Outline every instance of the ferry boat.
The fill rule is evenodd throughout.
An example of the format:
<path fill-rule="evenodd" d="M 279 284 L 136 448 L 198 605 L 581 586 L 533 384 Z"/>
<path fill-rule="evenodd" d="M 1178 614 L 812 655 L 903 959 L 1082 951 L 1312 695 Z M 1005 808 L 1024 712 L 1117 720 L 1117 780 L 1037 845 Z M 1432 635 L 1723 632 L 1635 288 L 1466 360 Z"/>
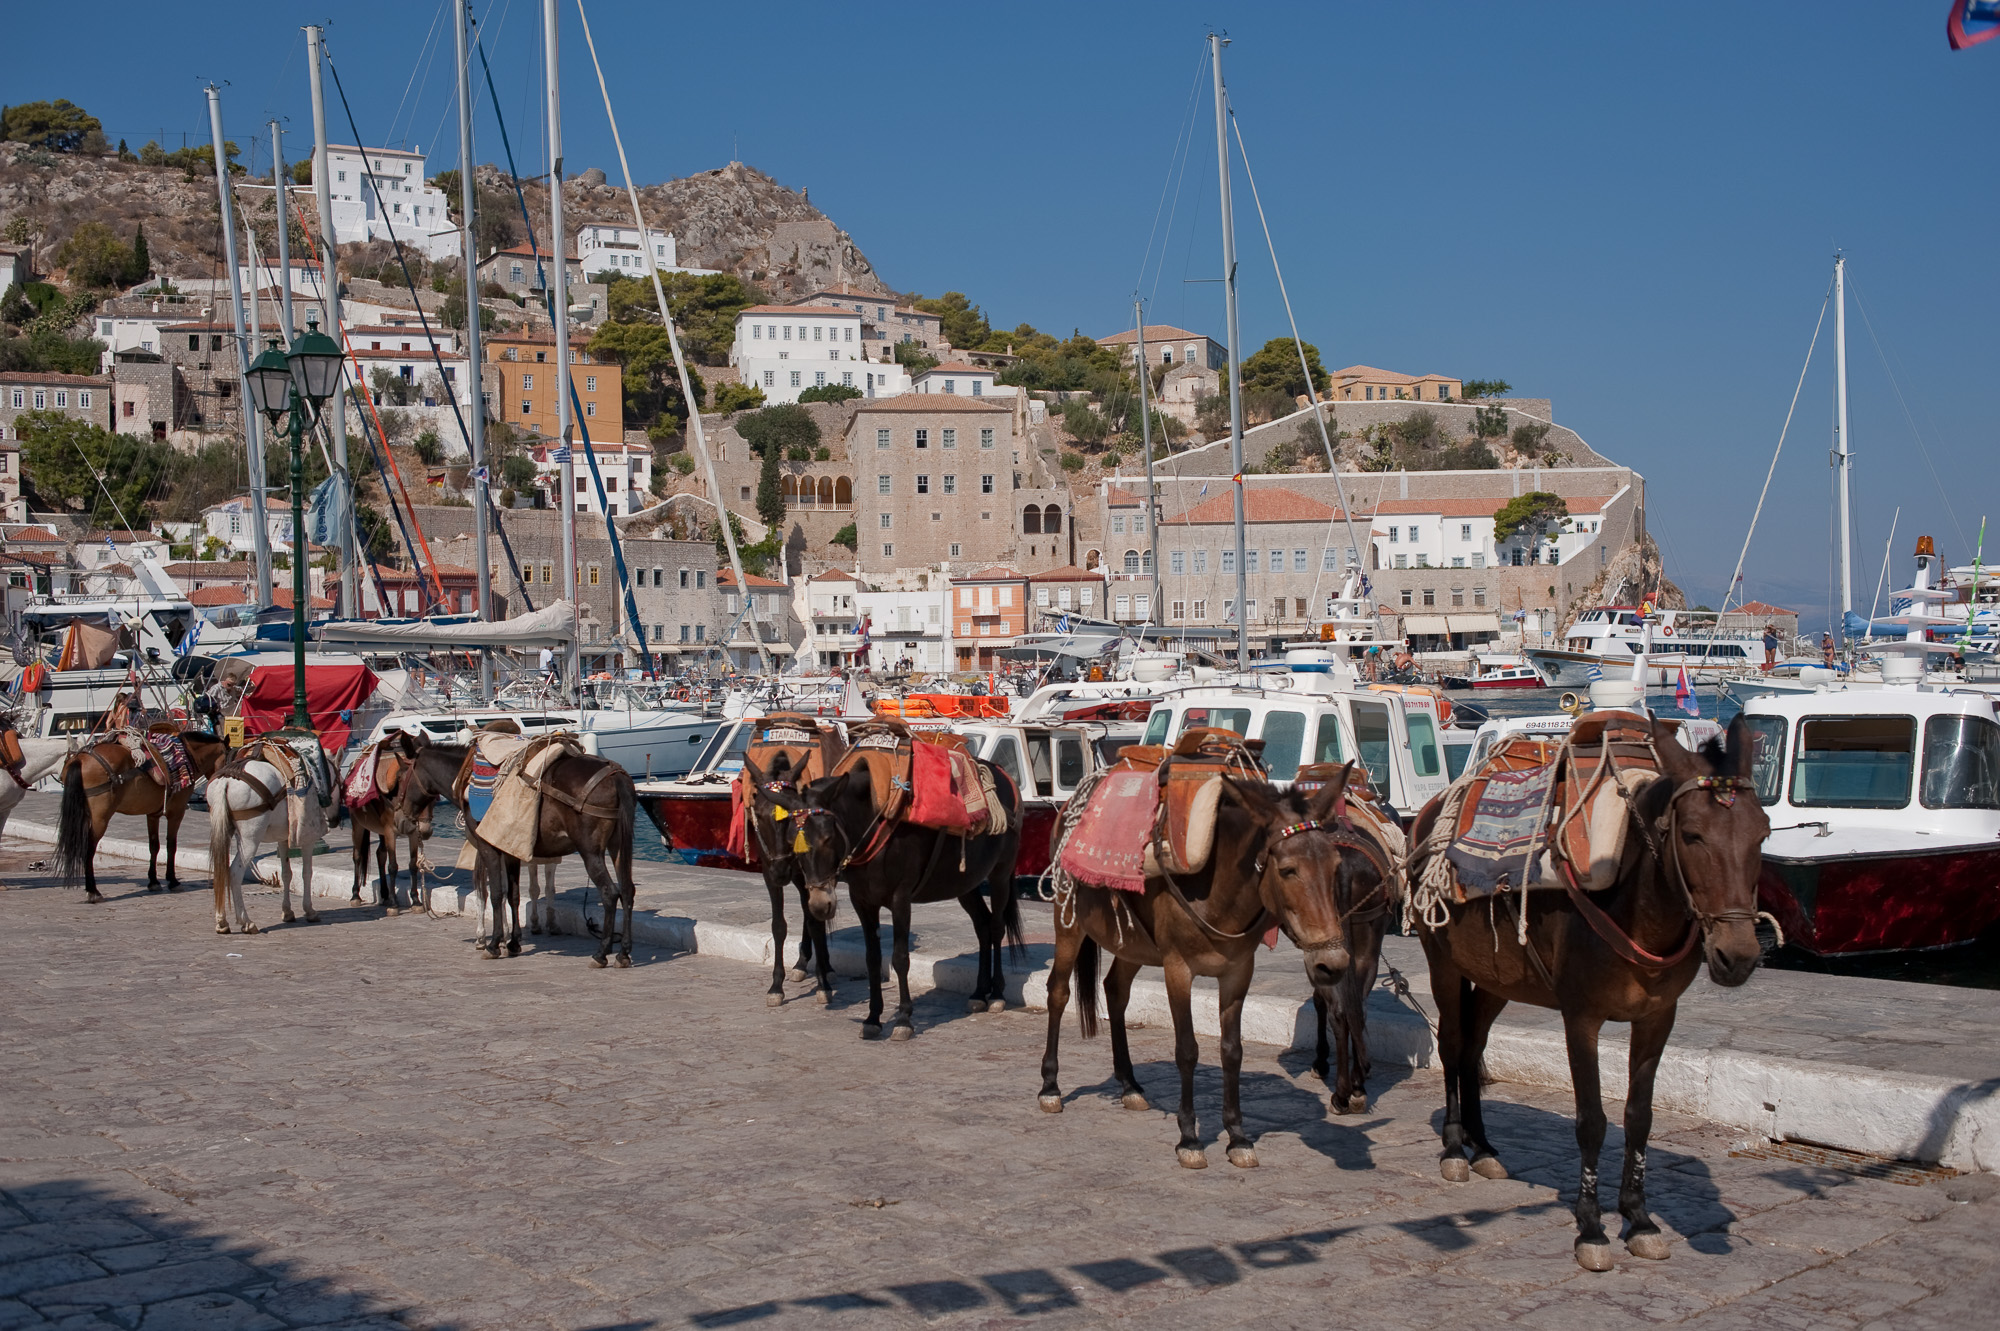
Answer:
<path fill-rule="evenodd" d="M 1647 653 L 1648 686 L 1667 687 L 1675 681 L 1684 665 L 1692 683 L 1709 684 L 1763 661 L 1760 632 L 1723 632 L 1717 628 L 1718 618 L 1712 611 L 1656 610 L 1653 618 L 1654 634 L 1650 650 L 1641 644 L 1646 618 L 1642 607 L 1613 605 L 1584 610 L 1565 634 L 1563 646 L 1527 648 L 1522 654 L 1548 687 L 1585 688 L 1592 681 L 1593 675 L 1624 677 L 1642 651 Z"/>
<path fill-rule="evenodd" d="M 1478 653 L 1474 655 L 1471 674 L 1461 676 L 1445 675 L 1440 682 L 1448 689 L 1540 688 L 1545 686 L 1541 673 L 1520 655 Z"/>

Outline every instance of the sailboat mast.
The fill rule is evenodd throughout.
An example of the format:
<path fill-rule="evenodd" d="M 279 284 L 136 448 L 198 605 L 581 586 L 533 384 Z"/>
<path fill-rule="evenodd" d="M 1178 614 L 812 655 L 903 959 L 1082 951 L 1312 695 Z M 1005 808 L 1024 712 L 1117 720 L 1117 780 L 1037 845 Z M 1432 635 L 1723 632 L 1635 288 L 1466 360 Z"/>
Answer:
<path fill-rule="evenodd" d="M 342 340 L 336 241 L 333 218 L 327 130 L 322 77 L 322 28 L 313 24 L 306 27 L 314 134 L 313 179 L 321 242 L 322 283 L 326 331 L 337 340 Z M 336 484 L 341 577 L 340 615 L 360 617 L 358 563 L 355 539 L 353 485 L 348 462 L 345 418 L 347 399 L 344 392 L 331 397 L 321 413 L 331 436 Z M 349 373 L 351 362 L 343 364 L 343 375 Z"/>
<path fill-rule="evenodd" d="M 1146 352 L 1142 302 L 1135 300 L 1135 324 L 1137 329 L 1135 351 L 1139 382 L 1142 426 L 1142 445 L 1145 457 L 1147 490 L 1145 505 L 1149 534 L 1152 579 L 1147 620 L 1154 623 L 1160 622 L 1161 576 L 1158 543 L 1158 515 L 1155 504 L 1157 494 L 1151 445 L 1149 391 L 1150 367 Z"/>
<path fill-rule="evenodd" d="M 557 0 L 544 0 L 543 11 L 550 171 L 551 245 L 554 269 L 550 306 L 555 342 L 559 488 L 562 513 L 563 591 L 572 606 L 572 630 L 567 656 L 565 686 L 572 695 L 576 692 L 580 671 L 579 617 L 576 580 L 575 479 L 571 450 L 572 422 L 568 395 L 570 370 L 566 254 L 562 190 L 563 156 L 561 134 Z"/>
<path fill-rule="evenodd" d="M 1836 297 L 1837 431 L 1834 463 L 1838 470 L 1838 515 L 1840 530 L 1840 552 L 1841 638 L 1846 638 L 1845 616 L 1853 610 L 1852 595 L 1850 489 L 1851 460 L 1849 437 L 1844 283 L 1844 255 L 1836 255 Z"/>
<path fill-rule="evenodd" d="M 468 59 L 468 33 L 471 23 L 470 0 L 460 0 L 453 6 L 457 81 L 462 232 L 461 247 L 466 319 L 465 346 L 470 401 L 469 444 L 472 466 L 477 604 L 480 621 L 492 621 L 491 572 L 488 548 L 488 528 L 491 516 L 485 442 L 481 313 L 477 276 L 476 205 L 472 127 L 472 103 Z M 492 701 L 494 677 L 490 648 L 481 652 L 480 693 L 482 701 Z"/>
<path fill-rule="evenodd" d="M 1241 390 L 1236 263 L 1231 194 L 1231 167 L 1226 126 L 1226 92 L 1221 66 L 1222 47 L 1228 43 L 1220 33 L 1210 33 L 1220 188 L 1220 205 L 1225 296 L 1230 415 L 1230 435 L 1234 506 L 1236 585 L 1235 609 L 1238 626 L 1238 667 L 1247 666 L 1249 659 L 1249 635 L 1245 549 L 1246 543 L 1245 494 L 1243 470 Z"/>
<path fill-rule="evenodd" d="M 265 510 L 264 476 L 261 420 L 254 409 L 247 376 L 252 353 L 245 327 L 242 286 L 237 256 L 234 221 L 235 206 L 226 157 L 218 86 L 211 85 L 207 91 L 223 233 L 224 261 L 228 276 L 239 371 L 238 388 L 244 425 L 253 514 L 253 546 L 257 587 L 256 604 L 261 610 L 272 605 L 272 566 Z"/>
<path fill-rule="evenodd" d="M 269 123 L 272 141 L 274 197 L 275 202 L 282 316 L 280 334 L 287 348 L 297 333 L 293 309 L 293 294 L 290 281 L 290 264 L 288 200 L 280 122 L 274 118 Z"/>

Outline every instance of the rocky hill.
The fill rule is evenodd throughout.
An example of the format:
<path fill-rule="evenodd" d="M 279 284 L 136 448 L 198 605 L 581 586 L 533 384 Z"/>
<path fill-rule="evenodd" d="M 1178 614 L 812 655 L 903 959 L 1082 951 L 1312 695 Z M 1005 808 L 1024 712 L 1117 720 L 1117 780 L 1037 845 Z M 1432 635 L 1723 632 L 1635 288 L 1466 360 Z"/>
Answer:
<path fill-rule="evenodd" d="M 213 175 L 76 154 L 59 155 L 17 144 L 0 144 L 0 227 L 20 218 L 31 234 L 37 273 L 56 272 L 55 255 L 78 224 L 102 221 L 127 241 L 143 221 L 155 272 L 193 277 L 220 273 L 221 235 Z M 779 299 L 834 281 L 869 292 L 890 293 L 852 239 L 799 193 L 744 164 L 733 162 L 724 168 L 640 188 L 641 205 L 649 225 L 675 234 L 682 264 L 728 271 L 756 282 Z M 589 221 L 630 224 L 626 195 L 594 168 L 566 182 L 565 197 L 572 226 Z M 545 180 L 525 185 L 529 209 L 544 236 L 548 204 Z M 502 172 L 490 165 L 479 169 L 481 182 L 513 195 Z M 256 212 L 269 212 L 269 196 L 239 195 Z"/>

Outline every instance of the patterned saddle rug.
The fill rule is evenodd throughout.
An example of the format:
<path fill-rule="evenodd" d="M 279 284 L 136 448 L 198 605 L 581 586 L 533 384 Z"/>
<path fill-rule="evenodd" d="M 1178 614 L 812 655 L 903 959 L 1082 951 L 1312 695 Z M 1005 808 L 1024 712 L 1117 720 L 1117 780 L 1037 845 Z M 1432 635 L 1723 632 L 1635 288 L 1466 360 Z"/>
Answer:
<path fill-rule="evenodd" d="M 200 777 L 184 741 L 178 733 L 159 731 L 144 736 L 143 745 L 149 772 L 170 794 L 192 787 Z"/>

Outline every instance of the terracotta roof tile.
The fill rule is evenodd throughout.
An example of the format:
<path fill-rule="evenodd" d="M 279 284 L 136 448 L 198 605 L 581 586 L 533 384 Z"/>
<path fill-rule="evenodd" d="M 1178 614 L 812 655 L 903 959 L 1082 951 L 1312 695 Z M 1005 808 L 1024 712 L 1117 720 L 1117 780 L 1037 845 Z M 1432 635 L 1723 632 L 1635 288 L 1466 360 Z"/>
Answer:
<path fill-rule="evenodd" d="M 1279 487 L 1252 486 L 1245 489 L 1245 523 L 1328 522 L 1337 514 L 1335 509 L 1290 489 Z M 1177 517 L 1168 519 L 1168 525 L 1184 524 L 1193 525 L 1234 523 L 1234 496 L 1226 490 Z"/>
<path fill-rule="evenodd" d="M 956 413 L 963 412 L 1008 413 L 1011 408 L 998 402 L 962 395 L 951 395 L 927 393 L 911 393 L 893 397 L 864 400 L 857 405 L 857 418 L 864 414 L 884 412 L 917 412 Z"/>
<path fill-rule="evenodd" d="M 975 573 L 953 578 L 953 584 L 964 583 L 1014 581 L 1026 580 L 1021 573 L 1003 566 L 996 566 Z"/>
<path fill-rule="evenodd" d="M 1029 582 L 1103 581 L 1102 571 L 1090 570 L 1074 565 L 1070 565 L 1029 576 Z"/>
<path fill-rule="evenodd" d="M 1208 336 L 1170 325 L 1146 325 L 1144 331 L 1146 339 L 1149 344 L 1177 341 L 1193 338 L 1204 338 Z M 1107 337 L 1095 339 L 1099 346 L 1115 346 L 1133 343 L 1136 339 L 1135 331 L 1127 330 Z"/>

